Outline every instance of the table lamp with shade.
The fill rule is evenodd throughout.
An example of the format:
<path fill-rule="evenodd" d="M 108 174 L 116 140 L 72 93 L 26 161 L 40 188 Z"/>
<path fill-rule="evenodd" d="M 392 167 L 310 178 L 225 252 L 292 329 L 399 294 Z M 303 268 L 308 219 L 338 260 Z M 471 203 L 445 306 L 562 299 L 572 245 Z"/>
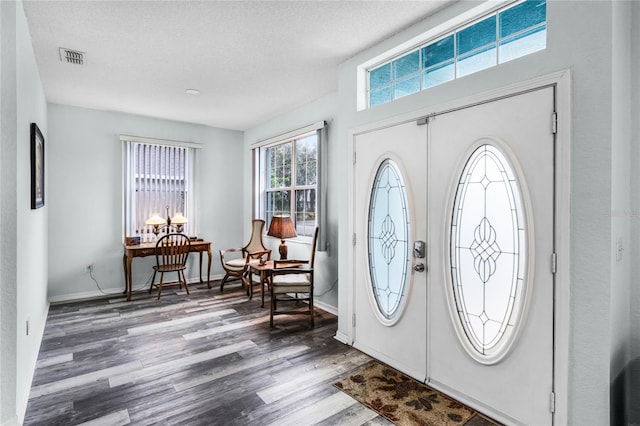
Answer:
<path fill-rule="evenodd" d="M 167 229 L 169 233 L 171 230 L 171 226 L 175 227 L 177 232 L 182 232 L 183 225 L 187 223 L 187 219 L 184 217 L 182 212 L 177 212 L 173 218 L 169 217 L 169 208 L 167 205 L 167 218 L 165 219 L 159 216 L 159 213 L 152 213 L 152 216 L 146 220 L 145 224 L 148 225 L 153 226 L 153 233 L 157 236 L 161 229 Z"/>
<path fill-rule="evenodd" d="M 187 223 L 187 219 L 184 217 L 182 212 L 177 212 L 171 219 L 170 223 L 176 226 L 177 232 L 182 232 L 182 229 L 183 225 Z"/>
<path fill-rule="evenodd" d="M 281 239 L 281 242 L 279 246 L 280 260 L 287 260 L 288 249 L 285 243 L 284 239 L 297 237 L 296 231 L 290 216 L 288 215 L 274 215 L 271 221 L 267 235 Z"/>

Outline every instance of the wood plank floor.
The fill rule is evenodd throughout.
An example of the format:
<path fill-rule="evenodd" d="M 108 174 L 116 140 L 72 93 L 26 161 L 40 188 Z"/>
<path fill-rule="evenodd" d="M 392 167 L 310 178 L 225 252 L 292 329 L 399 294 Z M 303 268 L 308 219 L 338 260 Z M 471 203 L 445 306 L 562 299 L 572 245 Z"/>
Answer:
<path fill-rule="evenodd" d="M 25 425 L 216 425 L 390 425 L 388 421 L 332 386 L 340 378 L 371 360 L 368 356 L 335 340 L 337 317 L 318 309 L 315 328 L 309 329 L 307 316 L 276 316 L 276 328 L 270 331 L 268 309 L 259 307 L 259 297 L 249 301 L 237 284 L 229 284 L 221 295 L 216 282 L 210 291 L 205 284 L 190 285 L 190 296 L 176 288 L 164 291 L 160 301 L 143 291 L 135 293 L 132 302 L 127 302 L 120 296 L 51 306 L 40 351 L 25 418 Z"/>

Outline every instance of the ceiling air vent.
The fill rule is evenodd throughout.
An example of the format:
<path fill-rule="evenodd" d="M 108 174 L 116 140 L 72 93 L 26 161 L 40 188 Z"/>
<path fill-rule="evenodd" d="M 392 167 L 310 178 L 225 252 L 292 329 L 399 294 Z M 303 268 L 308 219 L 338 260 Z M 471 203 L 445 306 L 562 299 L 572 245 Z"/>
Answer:
<path fill-rule="evenodd" d="M 59 48 L 60 60 L 67 63 L 81 65 L 84 63 L 84 52 L 82 52 L 70 49 L 63 48 Z"/>

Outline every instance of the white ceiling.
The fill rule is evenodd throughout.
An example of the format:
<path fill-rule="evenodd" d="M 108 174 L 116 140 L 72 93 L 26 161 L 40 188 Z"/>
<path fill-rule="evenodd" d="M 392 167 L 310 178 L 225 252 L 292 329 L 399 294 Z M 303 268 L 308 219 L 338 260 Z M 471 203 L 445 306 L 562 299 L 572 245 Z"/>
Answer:
<path fill-rule="evenodd" d="M 41 79 L 48 102 L 91 108 L 124 112 L 238 130 L 245 130 L 337 90 L 339 64 L 359 52 L 383 40 L 456 0 L 388 1 L 232 1 L 56 1 L 24 0 L 24 5 Z M 85 65 L 76 65 L 60 62 L 59 47 L 85 52 Z M 200 89 L 201 95 L 187 95 L 185 89 Z"/>

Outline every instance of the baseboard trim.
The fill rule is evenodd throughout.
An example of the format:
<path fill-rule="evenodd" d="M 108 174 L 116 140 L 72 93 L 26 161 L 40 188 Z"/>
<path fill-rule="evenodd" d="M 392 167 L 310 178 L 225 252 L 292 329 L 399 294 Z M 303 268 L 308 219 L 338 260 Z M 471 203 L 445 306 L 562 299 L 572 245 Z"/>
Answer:
<path fill-rule="evenodd" d="M 91 291 L 52 296 L 48 296 L 49 303 L 61 303 L 72 302 L 91 299 L 114 297 L 120 297 L 124 296 L 122 288 L 112 288 L 108 289 L 104 289 L 104 293 L 97 289 Z M 225 275 L 212 275 L 210 281 L 221 280 Z M 198 283 L 200 282 L 199 276 L 188 280 L 189 284 Z"/>
<path fill-rule="evenodd" d="M 0 424 L 0 426 L 21 426 L 22 424 L 19 420 L 17 416 L 14 416 L 14 417 Z"/>
<path fill-rule="evenodd" d="M 339 331 L 337 331 L 335 336 L 334 337 L 335 339 L 344 344 L 349 345 L 350 345 L 350 343 L 347 335 Z"/>
<path fill-rule="evenodd" d="M 26 391 L 21 400 L 17 401 L 17 416 L 9 420 L 9 422 L 2 425 L 23 425 L 25 417 L 31 388 L 35 372 L 40 349 L 43 339 L 50 306 L 50 303 L 47 303 L 46 306 L 41 327 L 39 327 L 37 336 L 38 340 L 38 348 L 34 353 L 30 363 L 28 382 L 29 386 Z"/>
<path fill-rule="evenodd" d="M 336 307 L 314 299 L 314 305 L 319 308 L 336 316 L 338 316 L 338 311 Z"/>

